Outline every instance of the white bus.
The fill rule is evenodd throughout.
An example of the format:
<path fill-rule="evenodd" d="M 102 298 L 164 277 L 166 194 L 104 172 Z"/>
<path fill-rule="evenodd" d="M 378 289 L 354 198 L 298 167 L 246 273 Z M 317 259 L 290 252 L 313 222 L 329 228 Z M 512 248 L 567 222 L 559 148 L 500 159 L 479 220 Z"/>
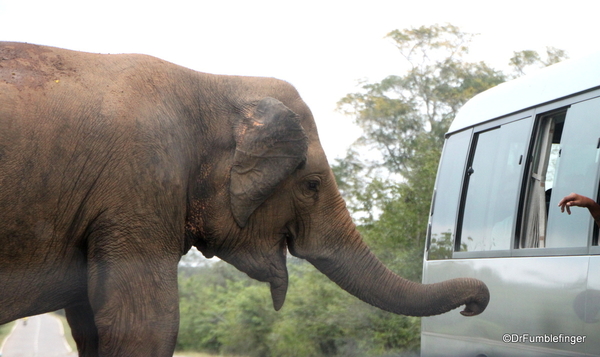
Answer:
<path fill-rule="evenodd" d="M 473 277 L 484 281 L 490 289 L 490 304 L 480 316 L 463 318 L 457 310 L 441 315 L 422 319 L 421 356 L 577 356 L 600 355 L 600 247 L 598 243 L 598 229 L 587 208 L 571 208 L 572 214 L 561 213 L 557 202 L 573 192 L 598 200 L 600 176 L 600 53 L 580 60 L 565 61 L 530 75 L 500 85 L 476 96 L 463 107 L 452 124 L 447 134 L 433 195 L 424 259 L 423 283 L 431 283 L 457 277 Z"/>

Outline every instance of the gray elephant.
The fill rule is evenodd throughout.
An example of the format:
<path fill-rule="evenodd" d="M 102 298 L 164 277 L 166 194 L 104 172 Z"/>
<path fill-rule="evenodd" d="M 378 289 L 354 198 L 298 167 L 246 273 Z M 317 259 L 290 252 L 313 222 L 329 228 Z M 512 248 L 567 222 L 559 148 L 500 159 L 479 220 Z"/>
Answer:
<path fill-rule="evenodd" d="M 257 280 L 269 283 L 275 310 L 283 306 L 287 288 L 286 252 L 307 260 L 344 289 L 368 303 L 394 313 L 421 316 L 439 314 L 465 304 L 463 315 L 481 314 L 490 299 L 487 287 L 479 280 L 464 278 L 428 285 L 410 282 L 394 274 L 372 255 L 358 233 L 340 195 L 319 140 L 311 112 L 291 85 L 275 79 L 212 75 L 196 72 L 152 57 L 140 55 L 99 55 L 20 43 L 0 43 L 0 324 L 26 316 L 64 308 L 81 356 L 172 356 L 178 329 L 177 265 L 181 257 L 194 245 L 207 257 L 218 256 Z"/>

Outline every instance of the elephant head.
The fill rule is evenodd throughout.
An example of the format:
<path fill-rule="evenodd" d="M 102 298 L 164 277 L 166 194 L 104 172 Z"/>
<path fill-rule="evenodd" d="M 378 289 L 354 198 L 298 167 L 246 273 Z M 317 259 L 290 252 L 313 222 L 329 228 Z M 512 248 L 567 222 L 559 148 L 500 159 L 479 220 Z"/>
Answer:
<path fill-rule="evenodd" d="M 295 93 L 288 95 L 280 94 L 277 99 L 269 97 L 252 101 L 235 111 L 240 115 L 233 122 L 233 149 L 211 164 L 204 167 L 198 175 L 191 212 L 188 217 L 187 232 L 193 236 L 194 244 L 208 257 L 215 255 L 232 264 L 253 278 L 269 283 L 275 310 L 280 309 L 284 303 L 288 282 L 286 255 L 288 250 L 293 255 L 307 260 L 345 290 L 368 303 L 394 313 L 417 316 L 441 314 L 464 304 L 466 308 L 461 313 L 466 316 L 477 315 L 485 309 L 489 300 L 489 293 L 485 284 L 476 279 L 462 278 L 426 285 L 409 281 L 390 271 L 371 253 L 358 232 L 341 196 L 319 140 L 311 112 Z"/>

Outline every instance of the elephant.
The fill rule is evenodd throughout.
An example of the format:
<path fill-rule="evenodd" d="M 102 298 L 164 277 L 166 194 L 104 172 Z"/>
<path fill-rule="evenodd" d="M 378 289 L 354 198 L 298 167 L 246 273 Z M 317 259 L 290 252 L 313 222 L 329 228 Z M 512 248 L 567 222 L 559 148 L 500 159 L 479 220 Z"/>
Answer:
<path fill-rule="evenodd" d="M 484 311 L 490 298 L 487 286 L 475 278 L 459 278 L 432 284 L 413 282 L 396 275 L 372 254 L 354 225 L 320 143 L 313 115 L 292 84 L 278 79 L 200 73 L 144 54 L 94 54 L 25 43 L 1 42 L 0 47 L 0 287 L 0 323 L 64 308 L 80 356 L 171 356 L 175 347 L 179 319 L 177 273 L 178 261 L 193 245 L 207 257 L 217 256 L 254 279 L 269 284 L 275 310 L 282 308 L 288 286 L 287 253 L 306 260 L 345 290 L 373 306 L 398 314 L 421 316 L 440 314 L 464 305 L 463 316 L 474 316 Z"/>

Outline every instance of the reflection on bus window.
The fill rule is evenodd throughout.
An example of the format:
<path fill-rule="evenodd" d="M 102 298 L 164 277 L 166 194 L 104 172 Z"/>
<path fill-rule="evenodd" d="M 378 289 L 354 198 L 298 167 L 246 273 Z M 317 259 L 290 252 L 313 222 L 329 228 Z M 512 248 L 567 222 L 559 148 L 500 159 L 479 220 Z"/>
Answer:
<path fill-rule="evenodd" d="M 506 250 L 510 249 L 515 225 L 515 219 L 518 206 L 519 189 L 524 157 L 532 119 L 528 118 L 503 125 L 497 128 L 476 134 L 465 182 L 466 192 L 464 199 L 460 237 L 456 242 L 455 250 L 460 251 L 473 251 Z"/>
<path fill-rule="evenodd" d="M 596 197 L 599 180 L 598 175 L 599 145 L 600 130 L 598 126 L 598 119 L 600 111 L 600 99 L 596 98 L 571 105 L 566 114 L 562 136 L 560 140 L 560 157 L 554 179 L 548 217 L 545 248 L 567 248 L 586 247 L 591 241 L 594 223 L 592 218 L 587 210 L 578 210 L 569 215 L 561 214 L 557 205 L 562 198 L 574 191 L 588 197 Z"/>
<path fill-rule="evenodd" d="M 428 258 L 434 260 L 451 258 L 453 251 L 453 244 L 455 224 L 460 196 L 462 177 L 456 174 L 464 169 L 465 164 L 472 131 L 468 130 L 450 136 L 445 143 L 443 156 L 449 158 L 441 162 L 437 179 L 436 184 L 434 201 L 432 202 L 431 219 L 431 224 L 429 230 L 430 236 L 428 240 L 430 244 L 428 251 Z"/>
<path fill-rule="evenodd" d="M 565 118 L 566 110 L 542 117 L 539 121 L 535 140 L 527 190 L 527 198 L 525 204 L 525 213 L 523 221 L 524 232 L 520 247 L 527 248 L 545 247 L 546 241 L 546 229 L 549 209 L 555 175 L 560 155 L 560 144 Z"/>

